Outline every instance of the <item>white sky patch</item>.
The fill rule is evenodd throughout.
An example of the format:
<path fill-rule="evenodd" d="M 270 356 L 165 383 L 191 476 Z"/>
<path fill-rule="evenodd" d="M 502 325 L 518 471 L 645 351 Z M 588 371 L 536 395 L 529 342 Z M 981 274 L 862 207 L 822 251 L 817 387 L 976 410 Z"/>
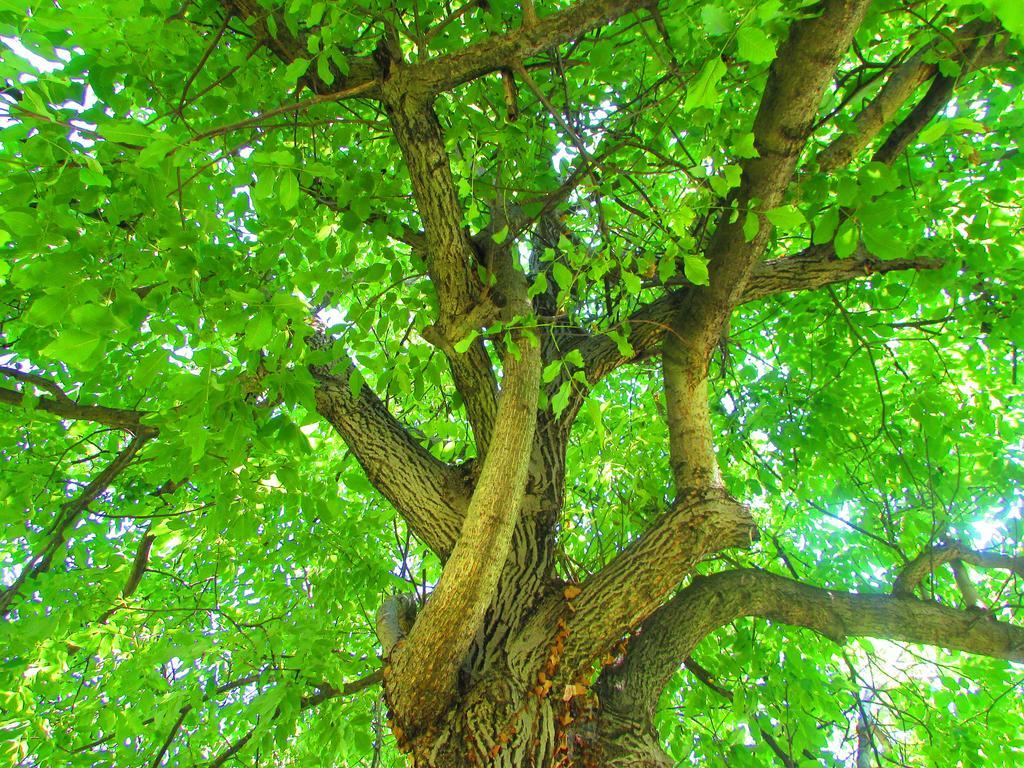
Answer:
<path fill-rule="evenodd" d="M 27 61 L 40 73 L 49 73 L 63 69 L 65 64 L 71 57 L 71 52 L 59 49 L 54 52 L 61 60 L 53 61 L 40 56 L 24 46 L 18 38 L 14 37 L 0 36 L 0 40 L 13 52 Z"/>

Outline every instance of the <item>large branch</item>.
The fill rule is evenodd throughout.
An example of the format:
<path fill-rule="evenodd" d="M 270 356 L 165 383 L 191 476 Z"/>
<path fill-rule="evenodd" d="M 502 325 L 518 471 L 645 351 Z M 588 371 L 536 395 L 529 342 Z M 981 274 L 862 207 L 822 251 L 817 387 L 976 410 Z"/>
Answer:
<path fill-rule="evenodd" d="M 772 228 L 762 214 L 782 203 L 800 155 L 811 131 L 824 91 L 866 13 L 870 0 L 831 0 L 824 3 L 819 17 L 795 23 L 769 74 L 753 128 L 757 157 L 742 162 L 742 183 L 732 201 L 741 215 L 737 216 L 730 206 L 721 214 L 706 253 L 709 260 L 709 285 L 691 292 L 689 299 L 673 317 L 664 338 L 662 361 L 665 409 L 668 424 L 670 464 L 677 496 L 696 488 L 721 487 L 722 481 L 712 439 L 707 375 L 710 356 L 757 262 L 768 245 Z M 748 215 L 758 215 L 759 223 L 756 234 L 749 238 L 743 219 Z"/>
<path fill-rule="evenodd" d="M 147 412 L 126 409 L 114 408 L 97 405 L 82 405 L 72 399 L 54 382 L 41 376 L 5 366 L 0 366 L 0 375 L 4 375 L 51 393 L 52 397 L 39 397 L 34 404 L 34 409 L 55 415 L 62 419 L 85 421 L 96 423 L 126 431 L 134 435 L 149 438 L 155 437 L 159 431 L 155 427 L 144 425 L 140 422 Z M 25 406 L 26 392 L 0 388 L 0 402 L 17 407 Z"/>
<path fill-rule="evenodd" d="M 356 368 L 350 362 L 339 372 L 316 366 L 312 370 L 317 383 L 316 400 L 318 411 L 344 439 L 371 482 L 393 505 L 407 522 L 414 534 L 443 559 L 450 553 L 457 537 L 468 501 L 468 490 L 462 473 L 432 456 L 391 414 L 381 400 L 364 383 L 354 395 L 350 380 Z"/>
<path fill-rule="evenodd" d="M 972 550 L 958 543 L 953 543 L 945 545 L 929 548 L 903 568 L 893 584 L 893 595 L 912 596 L 921 582 L 936 569 L 946 564 L 961 561 L 983 568 L 1008 570 L 1024 578 L 1024 557 L 1016 557 L 999 553 Z"/>
<path fill-rule="evenodd" d="M 335 81 L 328 86 L 314 73 L 306 74 L 305 83 L 318 94 L 354 95 L 383 99 L 410 173 L 414 195 L 425 228 L 428 269 L 439 298 L 440 318 L 427 337 L 447 355 L 456 386 L 465 402 L 480 456 L 486 454 L 496 416 L 496 383 L 487 352 L 481 341 L 473 341 L 465 352 L 456 352 L 453 344 L 495 319 L 498 309 L 493 298 L 476 277 L 477 251 L 461 224 L 462 216 L 440 126 L 430 103 L 437 94 L 490 72 L 517 66 L 526 57 L 580 36 L 631 11 L 654 4 L 649 0 L 584 0 L 539 20 L 531 13 L 519 29 L 504 35 L 494 36 L 457 52 L 406 65 L 396 45 L 385 40 L 373 57 L 349 57 L 347 77 L 335 72 Z M 229 13 L 244 18 L 260 41 L 286 63 L 305 57 L 305 40 L 289 31 L 283 19 L 252 0 L 222 0 Z"/>
<path fill-rule="evenodd" d="M 428 273 L 438 296 L 439 319 L 424 335 L 446 354 L 457 388 L 465 403 L 480 457 L 487 452 L 496 415 L 496 383 L 488 354 L 480 340 L 474 340 L 463 353 L 454 348 L 457 342 L 496 319 L 498 310 L 490 293 L 484 290 L 477 276 L 478 253 L 462 223 L 463 215 L 444 142 L 443 133 L 430 101 L 410 96 L 402 79 L 395 77 L 384 82 L 385 104 L 393 131 L 407 165 L 419 214 L 424 224 Z"/>
<path fill-rule="evenodd" d="M 932 81 L 927 91 L 904 119 L 898 123 L 873 156 L 871 160 L 889 165 L 893 163 L 937 114 L 948 104 L 961 78 L 939 74 Z M 965 43 L 962 66 L 965 74 L 978 68 L 990 65 L 1002 59 L 1002 46 L 993 39 L 979 36 Z M 983 35 L 997 29 L 996 25 L 986 25 L 979 34 Z"/>
<path fill-rule="evenodd" d="M 561 44 L 579 39 L 588 32 L 641 8 L 657 6 L 656 0 L 582 0 L 564 9 L 529 24 L 527 19 L 520 28 L 507 34 L 492 37 L 451 54 L 441 56 L 410 66 L 406 79 L 417 90 L 432 94 L 443 92 L 492 72 L 513 68 L 525 58 Z"/>
<path fill-rule="evenodd" d="M 815 290 L 831 285 L 878 274 L 884 274 L 895 271 L 940 269 L 946 262 L 930 258 L 906 258 L 883 260 L 871 256 L 862 247 L 854 258 L 837 259 L 832 245 L 811 247 L 794 255 L 759 262 L 754 269 L 740 298 L 739 303 L 747 303 L 780 294 Z"/>
<path fill-rule="evenodd" d="M 686 460 L 685 429 L 675 429 L 675 414 L 686 405 L 682 400 L 700 397 L 701 382 L 706 376 L 708 362 L 727 320 L 742 295 L 751 272 L 768 245 L 772 228 L 763 213 L 782 203 L 800 155 L 811 132 L 825 90 L 870 5 L 870 0 L 825 0 L 819 16 L 795 23 L 772 66 L 753 126 L 754 143 L 759 156 L 743 161 L 740 186 L 724 208 L 705 254 L 709 260 L 709 285 L 693 292 L 671 323 L 671 333 L 666 335 L 666 408 L 669 417 L 670 447 L 674 469 Z M 744 218 L 756 213 L 760 221 L 756 234 L 748 238 Z"/>
<path fill-rule="evenodd" d="M 447 709 L 456 694 L 457 675 L 473 639 L 482 624 L 510 550 L 525 488 L 536 426 L 541 364 L 539 345 L 526 332 L 513 334 L 519 350 L 509 350 L 504 357 L 504 372 L 493 437 L 472 497 L 460 535 L 437 585 L 405 641 L 394 648 L 387 688 L 389 700 L 405 739 L 416 739 Z M 521 280 L 516 308 L 528 312 L 525 283 Z"/>
<path fill-rule="evenodd" d="M 795 22 L 771 69 L 752 129 L 757 156 L 742 162 L 741 184 L 730 205 L 722 212 L 706 252 L 709 262 L 709 285 L 691 292 L 685 304 L 674 314 L 663 342 L 662 364 L 665 410 L 668 424 L 670 464 L 678 497 L 696 488 L 721 487 L 722 482 L 712 438 L 707 375 L 710 357 L 733 310 L 742 295 L 751 272 L 768 245 L 772 229 L 763 214 L 782 203 L 800 155 L 810 134 L 825 90 L 862 21 L 871 0 L 825 0 L 820 17 Z M 759 222 L 756 234 L 748 236 L 744 219 L 755 214 Z"/>
<path fill-rule="evenodd" d="M 429 98 L 490 73 L 512 68 L 526 58 L 563 43 L 575 40 L 592 30 L 640 8 L 656 6 L 656 0 L 582 0 L 567 8 L 540 19 L 526 19 L 521 27 L 510 33 L 493 36 L 453 53 L 439 56 L 403 67 L 402 79 L 412 90 Z M 245 20 L 259 41 L 285 63 L 308 57 L 305 38 L 290 33 L 282 16 L 268 11 L 256 0 L 221 0 L 227 11 Z M 317 94 L 335 93 L 356 95 L 362 98 L 381 98 L 380 83 L 385 74 L 374 56 L 352 56 L 347 59 L 348 73 L 344 75 L 334 69 L 334 80 L 328 85 L 311 69 L 302 79 Z"/>
<path fill-rule="evenodd" d="M 855 258 L 838 259 L 831 246 L 814 246 L 793 255 L 762 261 L 755 266 L 738 300 L 739 305 L 781 294 L 814 290 L 830 285 L 894 271 L 934 269 L 942 268 L 944 262 L 938 259 L 918 258 L 882 260 L 869 256 L 862 249 Z M 649 357 L 661 344 L 668 323 L 675 312 L 685 304 L 689 292 L 697 289 L 688 285 L 642 306 L 627 319 L 629 330 L 627 338 L 634 354 L 624 357 L 614 341 L 606 335 L 592 335 L 581 340 L 577 346 L 566 346 L 566 352 L 578 347 L 583 355 L 587 380 L 592 386 L 622 365 Z"/>
<path fill-rule="evenodd" d="M 716 629 L 742 617 L 755 616 L 790 625 L 808 628 L 838 642 L 858 636 L 929 645 L 1019 662 L 1024 661 L 1024 628 L 995 620 L 983 612 L 959 610 L 911 597 L 852 593 L 813 587 L 793 580 L 758 570 L 734 570 L 696 579 L 642 625 L 639 635 L 631 641 L 623 664 L 605 670 L 598 689 L 605 706 L 635 708 L 652 715 L 661 691 L 701 640 Z"/>
<path fill-rule="evenodd" d="M 598 654 L 611 646 L 650 614 L 695 565 L 708 556 L 725 548 L 748 546 L 756 532 L 748 511 L 721 489 L 713 488 L 681 499 L 607 566 L 563 595 L 549 599 L 520 633 L 509 654 L 515 668 L 535 669 L 555 644 L 564 646 L 556 659 L 557 683 L 572 679 Z M 561 643 L 552 639 L 558 626 L 564 629 Z M 550 636 L 547 642 L 539 641 L 546 633 Z M 548 670 L 548 677 L 554 677 L 554 670 Z"/>
<path fill-rule="evenodd" d="M 897 66 L 876 95 L 856 116 L 850 129 L 834 140 L 817 157 L 820 172 L 828 173 L 845 166 L 879 134 L 921 85 L 938 75 L 939 69 L 937 51 L 939 38 L 919 49 L 916 54 Z M 955 47 L 953 58 L 970 66 L 980 38 L 993 30 L 991 25 L 976 20 L 962 26 L 949 38 Z"/>

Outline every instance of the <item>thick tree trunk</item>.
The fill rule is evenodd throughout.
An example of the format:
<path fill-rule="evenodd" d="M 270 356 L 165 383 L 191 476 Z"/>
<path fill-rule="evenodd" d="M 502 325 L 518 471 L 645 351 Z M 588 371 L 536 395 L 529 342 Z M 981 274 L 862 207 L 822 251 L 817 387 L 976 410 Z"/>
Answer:
<path fill-rule="evenodd" d="M 671 763 L 661 750 L 649 713 L 626 713 L 603 709 L 599 696 L 588 686 L 589 673 L 572 680 L 560 666 L 568 635 L 567 624 L 559 622 L 561 630 L 553 637 L 542 633 L 523 641 L 523 633 L 542 605 L 561 599 L 568 586 L 556 577 L 554 524 L 564 499 L 566 430 L 557 420 L 543 417 L 535 437 L 528 482 L 513 536 L 513 544 L 481 629 L 468 652 L 460 674 L 460 694 L 433 726 L 410 740 L 399 725 L 395 733 L 400 748 L 408 752 L 416 768 L 521 768 L 566 768 L 604 766 L 647 766 L 661 768 Z M 509 657 L 508 650 L 512 640 L 533 647 Z M 385 670 L 385 689 L 401 686 L 402 681 Z M 390 712 L 393 726 L 409 719 L 407 712 Z"/>
<path fill-rule="evenodd" d="M 661 749 L 657 735 L 650 721 L 630 714 L 603 710 L 595 694 L 582 688 L 578 696 L 551 689 L 545 693 L 540 686 L 524 691 L 509 674 L 488 679 L 468 693 L 446 716 L 437 732 L 414 747 L 411 756 L 416 768 L 593 768 L 605 766 L 627 768 L 664 768 L 673 763 Z"/>

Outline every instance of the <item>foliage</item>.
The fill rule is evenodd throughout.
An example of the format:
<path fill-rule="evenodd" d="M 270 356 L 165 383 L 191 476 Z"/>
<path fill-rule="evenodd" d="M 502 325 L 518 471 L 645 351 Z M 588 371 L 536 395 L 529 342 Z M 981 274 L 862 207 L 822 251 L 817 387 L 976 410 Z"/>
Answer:
<path fill-rule="evenodd" d="M 450 8 L 407 1 L 268 3 L 270 36 L 304 43 L 290 63 L 262 44 L 258 25 L 228 2 L 44 3 L 2 2 L 0 266 L 0 462 L 0 573 L 8 588 L 27 575 L 2 629 L 1 754 L 18 765 L 207 765 L 240 740 L 240 764 L 333 765 L 403 764 L 384 721 L 379 687 L 338 695 L 380 667 L 372 614 L 389 593 L 431 590 L 442 564 L 386 500 L 318 407 L 314 368 L 346 355 L 355 363 L 350 392 L 373 391 L 430 454 L 457 467 L 471 466 L 479 451 L 463 401 L 432 333 L 439 311 L 408 171 L 380 100 L 329 97 L 395 28 L 410 67 L 515 29 L 522 12 L 506 0 Z M 727 489 L 751 504 L 762 537 L 751 550 L 712 557 L 699 571 L 751 565 L 853 592 L 886 592 L 905 564 L 937 542 L 1020 555 L 1023 433 L 1018 365 L 1024 330 L 1020 48 L 1024 5 L 1006 0 L 928 5 L 876 1 L 830 87 L 786 200 L 765 215 L 732 210 L 753 229 L 771 225 L 768 259 L 824 248 L 879 273 L 810 291 L 778 292 L 738 308 L 711 362 L 712 427 Z M 557 326 L 608 339 L 626 364 L 595 382 L 579 349 L 545 360 L 541 408 L 555 418 L 582 405 L 569 437 L 564 510 L 557 526 L 560 577 L 578 581 L 606 566 L 673 502 L 660 365 L 636 345 L 636 311 L 678 288 L 709 283 L 707 242 L 741 182 L 741 164 L 754 156 L 754 113 L 779 46 L 809 3 L 742 0 L 734 3 L 664 2 L 658 15 L 639 11 L 533 56 L 519 73 L 514 121 L 498 73 L 474 78 L 435 100 L 467 232 L 518 253 L 538 312 L 472 329 L 455 354 L 483 340 L 496 367 L 517 328 L 540 338 Z M 842 648 L 811 632 L 743 618 L 710 635 L 692 656 L 713 674 L 714 687 L 682 668 L 662 697 L 657 721 L 668 753 L 682 764 L 767 765 L 777 758 L 763 732 L 799 759 L 854 765 L 860 728 L 884 764 L 1005 766 L 1021 759 L 1021 667 L 990 659 L 865 639 Z M 894 69 L 921 51 L 957 89 L 893 164 L 864 153 L 825 173 L 817 160 L 854 122 Z M 1004 26 L 1003 56 L 972 70 L 949 39 L 975 19 Z M 999 620 L 1020 614 L 1021 576 L 975 569 L 980 595 Z M 74 504 L 136 435 L 138 455 L 77 514 Z M 964 603 L 948 568 L 927 581 L 928 596 L 953 607 Z M 943 266 L 888 274 L 879 262 L 940 259 Z M 64 410 L 61 404 L 122 410 L 130 424 Z M 542 18 L 570 4 L 556 1 L 537 9 Z"/>

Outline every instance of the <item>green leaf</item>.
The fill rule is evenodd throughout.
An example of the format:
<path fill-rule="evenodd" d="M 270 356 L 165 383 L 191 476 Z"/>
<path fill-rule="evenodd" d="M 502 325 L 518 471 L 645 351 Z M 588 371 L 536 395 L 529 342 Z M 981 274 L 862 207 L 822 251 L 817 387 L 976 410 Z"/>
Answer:
<path fill-rule="evenodd" d="M 1020 39 L 1024 39 L 1024 6 L 1017 0 L 991 0 L 993 9 L 1005 28 Z"/>
<path fill-rule="evenodd" d="M 635 352 L 626 335 L 620 331 L 614 330 L 609 330 L 607 334 L 613 341 L 616 345 L 618 354 L 624 358 L 632 358 Z"/>
<path fill-rule="evenodd" d="M 740 58 L 755 64 L 762 64 L 770 62 L 776 57 L 776 50 L 774 42 L 767 37 L 761 30 L 753 27 L 745 26 L 737 32 L 738 54 Z"/>
<path fill-rule="evenodd" d="M 518 362 L 521 358 L 521 351 L 516 341 L 509 332 L 506 332 L 503 337 L 503 342 L 512 358 Z"/>
<path fill-rule="evenodd" d="M 807 223 L 803 214 L 799 209 L 792 205 L 784 205 L 770 210 L 765 213 L 766 218 L 775 226 L 786 231 L 792 231 L 800 228 Z"/>
<path fill-rule="evenodd" d="M 687 280 L 695 285 L 709 285 L 709 275 L 707 261 L 702 257 L 690 254 L 684 254 L 684 273 Z"/>
<path fill-rule="evenodd" d="M 759 156 L 754 144 L 755 138 L 753 132 L 748 132 L 737 133 L 733 135 L 732 140 L 731 153 L 734 157 L 747 159 L 751 158 L 755 158 Z"/>
<path fill-rule="evenodd" d="M 274 332 L 273 319 L 270 313 L 266 311 L 261 311 L 252 318 L 246 325 L 244 343 L 246 348 L 256 350 L 265 347 L 272 337 Z"/>
<path fill-rule="evenodd" d="M 675 276 L 677 269 L 677 262 L 675 254 L 670 253 L 666 253 L 659 259 L 657 271 L 659 281 L 664 284 L 669 282 Z"/>
<path fill-rule="evenodd" d="M 151 131 L 142 124 L 130 122 L 119 122 L 106 125 L 101 130 L 102 134 L 107 140 L 131 145 L 147 146 L 153 138 Z"/>
<path fill-rule="evenodd" d="M 642 288 L 642 282 L 639 276 L 627 270 L 623 270 L 621 273 L 621 277 L 628 294 L 635 295 L 639 294 Z"/>
<path fill-rule="evenodd" d="M 290 63 L 286 68 L 284 74 L 286 81 L 293 83 L 297 82 L 301 77 L 305 75 L 310 65 L 310 60 L 301 58 L 297 58 Z"/>
<path fill-rule="evenodd" d="M 726 72 L 726 66 L 720 58 L 716 57 L 705 63 L 700 73 L 688 86 L 686 99 L 684 103 L 684 110 L 689 111 L 702 107 L 710 107 L 714 106 L 718 98 L 717 86 Z"/>
<path fill-rule="evenodd" d="M 388 265 L 382 261 L 378 261 L 369 265 L 363 270 L 361 275 L 362 281 L 367 284 L 373 284 L 382 282 L 388 274 Z"/>
<path fill-rule="evenodd" d="M 562 360 L 555 360 L 545 366 L 542 372 L 542 382 L 546 384 L 554 380 L 559 374 L 562 368 Z"/>
<path fill-rule="evenodd" d="M 571 380 L 565 380 L 556 393 L 552 396 L 551 401 L 552 411 L 556 417 L 562 413 L 568 405 L 572 390 Z"/>
<path fill-rule="evenodd" d="M 719 36 L 725 34 L 733 29 L 734 23 L 731 14 L 720 5 L 713 5 L 709 4 L 704 6 L 701 11 L 701 18 L 702 24 L 706 33 L 712 36 Z"/>
<path fill-rule="evenodd" d="M 364 378 L 361 372 L 357 369 L 352 369 L 350 372 L 348 382 L 350 394 L 355 399 L 359 399 L 364 383 Z"/>
<path fill-rule="evenodd" d="M 921 131 L 918 136 L 917 141 L 924 144 L 931 144 L 944 135 L 949 127 L 949 122 L 944 120 L 938 120 L 933 122 Z"/>
<path fill-rule="evenodd" d="M 112 312 L 110 306 L 88 302 L 73 308 L 70 314 L 72 320 L 78 326 L 102 334 L 116 329 L 123 330 L 127 325 Z"/>
<path fill-rule="evenodd" d="M 560 262 L 553 262 L 551 271 L 556 283 L 559 287 L 560 291 L 565 292 L 569 291 L 574 281 L 574 277 L 571 271 L 565 265 Z"/>
<path fill-rule="evenodd" d="M 151 137 L 147 145 L 140 151 L 135 162 L 138 168 L 153 168 L 158 166 L 179 146 L 176 141 L 168 137 L 162 136 Z"/>
<path fill-rule="evenodd" d="M 578 348 L 572 350 L 567 354 L 565 355 L 564 359 L 566 363 L 580 368 L 584 367 L 585 363 L 582 353 Z"/>
<path fill-rule="evenodd" d="M 316 62 L 316 69 L 318 77 L 327 85 L 332 85 L 335 79 L 335 77 L 329 57 L 322 55 L 317 57 Z"/>
<path fill-rule="evenodd" d="M 87 329 L 73 328 L 66 328 L 51 342 L 39 351 L 48 358 L 62 362 L 69 366 L 87 370 L 95 366 L 99 362 L 94 356 L 100 345 L 101 339 L 99 335 Z"/>
<path fill-rule="evenodd" d="M 492 240 L 497 244 L 502 244 L 507 239 L 509 232 L 509 228 L 507 224 L 500 229 L 493 233 Z"/>
<path fill-rule="evenodd" d="M 548 288 L 548 283 L 546 275 L 544 272 L 539 272 L 535 277 L 533 282 L 528 289 L 528 298 L 532 299 L 546 292 Z"/>
<path fill-rule="evenodd" d="M 47 294 L 35 300 L 24 317 L 25 322 L 36 327 L 48 327 L 59 323 L 69 310 L 67 294 L 61 293 Z"/>
<path fill-rule="evenodd" d="M 93 187 L 110 188 L 113 183 L 106 177 L 101 169 L 97 167 L 83 167 L 79 169 L 79 177 L 83 185 L 87 188 Z"/>
<path fill-rule="evenodd" d="M 839 225 L 835 238 L 834 243 L 836 254 L 839 258 L 846 258 L 852 255 L 856 250 L 859 237 L 858 231 L 856 223 L 852 218 L 848 218 Z"/>
<path fill-rule="evenodd" d="M 760 217 L 753 211 L 748 211 L 744 219 L 743 230 L 744 237 L 746 242 L 752 242 L 760 230 Z"/>
<path fill-rule="evenodd" d="M 296 176 L 292 171 L 288 170 L 281 176 L 279 188 L 279 199 L 282 206 L 285 210 L 289 210 L 295 207 L 298 201 L 300 190 L 298 180 Z"/>
<path fill-rule="evenodd" d="M 463 354 L 468 351 L 468 350 L 478 336 L 478 331 L 474 330 L 468 334 L 453 345 L 455 352 L 459 354 Z"/>
<path fill-rule="evenodd" d="M 813 233 L 812 242 L 815 245 L 821 245 L 832 241 L 836 232 L 839 222 L 839 209 L 835 207 L 829 209 L 816 220 Z"/>
<path fill-rule="evenodd" d="M 902 242 L 896 230 L 864 221 L 861 231 L 861 235 L 866 248 L 870 253 L 883 259 L 893 259 L 904 258 L 907 252 L 905 246 Z"/>

